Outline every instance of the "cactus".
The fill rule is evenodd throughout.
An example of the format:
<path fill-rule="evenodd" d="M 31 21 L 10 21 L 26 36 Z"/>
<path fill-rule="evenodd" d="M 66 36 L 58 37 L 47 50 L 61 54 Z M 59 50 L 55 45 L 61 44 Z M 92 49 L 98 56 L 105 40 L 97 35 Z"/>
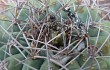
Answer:
<path fill-rule="evenodd" d="M 100 16 L 102 12 L 102 8 L 98 8 L 96 5 L 92 6 L 94 5 L 88 3 L 84 0 L 33 0 L 26 0 L 22 2 L 15 2 L 9 3 L 9 6 L 7 6 L 5 11 L 0 13 L 0 65 L 0 69 L 6 70 L 59 70 L 109 70 L 110 68 L 110 61 L 109 63 L 110 56 L 110 42 L 109 44 L 110 38 L 110 30 L 109 25 L 110 27 L 110 21 L 108 20 L 102 19 L 105 17 Z M 90 6 L 87 5 L 92 5 Z"/>

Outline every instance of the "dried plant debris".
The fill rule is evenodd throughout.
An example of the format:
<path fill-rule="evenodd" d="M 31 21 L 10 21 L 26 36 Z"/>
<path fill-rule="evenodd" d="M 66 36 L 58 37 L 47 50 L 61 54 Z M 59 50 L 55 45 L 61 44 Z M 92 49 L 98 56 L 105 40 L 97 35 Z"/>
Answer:
<path fill-rule="evenodd" d="M 102 70 L 100 69 L 105 70 L 110 69 L 110 62 L 108 61 L 110 58 L 110 43 L 109 45 L 110 39 L 110 26 L 108 4 L 106 5 L 102 3 L 100 3 L 100 0 L 87 0 L 89 1 L 83 0 L 33 0 L 13 1 L 11 0 L 8 4 L 7 2 L 5 8 L 0 14 L 0 61 L 1 59 L 0 65 L 0 69 L 3 70 L 15 70 L 16 67 L 16 70 Z"/>

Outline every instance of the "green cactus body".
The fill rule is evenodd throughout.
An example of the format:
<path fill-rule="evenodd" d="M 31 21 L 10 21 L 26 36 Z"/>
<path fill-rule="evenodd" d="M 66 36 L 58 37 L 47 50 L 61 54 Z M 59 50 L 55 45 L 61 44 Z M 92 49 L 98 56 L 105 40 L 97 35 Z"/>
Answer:
<path fill-rule="evenodd" d="M 7 4 L 5 9 L 4 12 L 0 12 L 0 64 L 0 69 L 7 68 L 7 70 L 59 70 L 109 70 L 110 68 L 110 61 L 109 63 L 110 57 L 110 20 L 105 20 L 109 13 L 109 12 L 100 6 L 100 2 L 96 2 L 92 0 L 91 1 L 81 0 L 24 0 L 23 2 L 15 1 L 11 2 Z M 107 14 L 106 15 L 102 17 L 101 15 L 103 15 L 103 10 L 105 10 Z"/>

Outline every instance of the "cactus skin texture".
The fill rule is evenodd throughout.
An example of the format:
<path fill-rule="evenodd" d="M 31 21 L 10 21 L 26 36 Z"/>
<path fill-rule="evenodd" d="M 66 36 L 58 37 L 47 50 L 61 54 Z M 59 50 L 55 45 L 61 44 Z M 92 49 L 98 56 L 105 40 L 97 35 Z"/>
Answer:
<path fill-rule="evenodd" d="M 110 70 L 110 40 L 110 21 L 102 19 L 103 17 L 100 16 L 102 12 L 102 10 L 95 7 L 91 7 L 85 6 L 86 1 L 80 0 L 69 0 L 71 1 L 65 0 L 25 0 L 25 1 L 17 3 L 18 2 L 11 2 L 10 1 L 9 6 L 6 6 L 6 10 L 4 12 L 0 13 L 0 61 L 0 69 L 5 70 Z"/>

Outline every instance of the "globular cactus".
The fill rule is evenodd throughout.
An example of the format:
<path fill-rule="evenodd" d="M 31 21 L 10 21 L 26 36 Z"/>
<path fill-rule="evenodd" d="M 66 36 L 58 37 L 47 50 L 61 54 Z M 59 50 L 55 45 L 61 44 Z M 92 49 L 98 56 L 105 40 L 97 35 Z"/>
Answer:
<path fill-rule="evenodd" d="M 89 4 L 89 1 L 81 0 L 35 0 L 37 1 L 31 0 L 26 0 L 22 2 L 14 1 L 7 6 L 5 11 L 0 13 L 0 65 L 0 69 L 5 70 L 57 70 L 109 70 L 110 68 L 110 61 L 109 63 L 110 55 L 110 45 L 109 40 L 110 34 L 110 30 L 109 25 L 110 27 L 110 21 L 108 20 L 102 19 L 105 18 L 101 16 L 102 10 L 102 8 L 98 7 L 97 6 L 97 2 L 94 1 Z"/>

